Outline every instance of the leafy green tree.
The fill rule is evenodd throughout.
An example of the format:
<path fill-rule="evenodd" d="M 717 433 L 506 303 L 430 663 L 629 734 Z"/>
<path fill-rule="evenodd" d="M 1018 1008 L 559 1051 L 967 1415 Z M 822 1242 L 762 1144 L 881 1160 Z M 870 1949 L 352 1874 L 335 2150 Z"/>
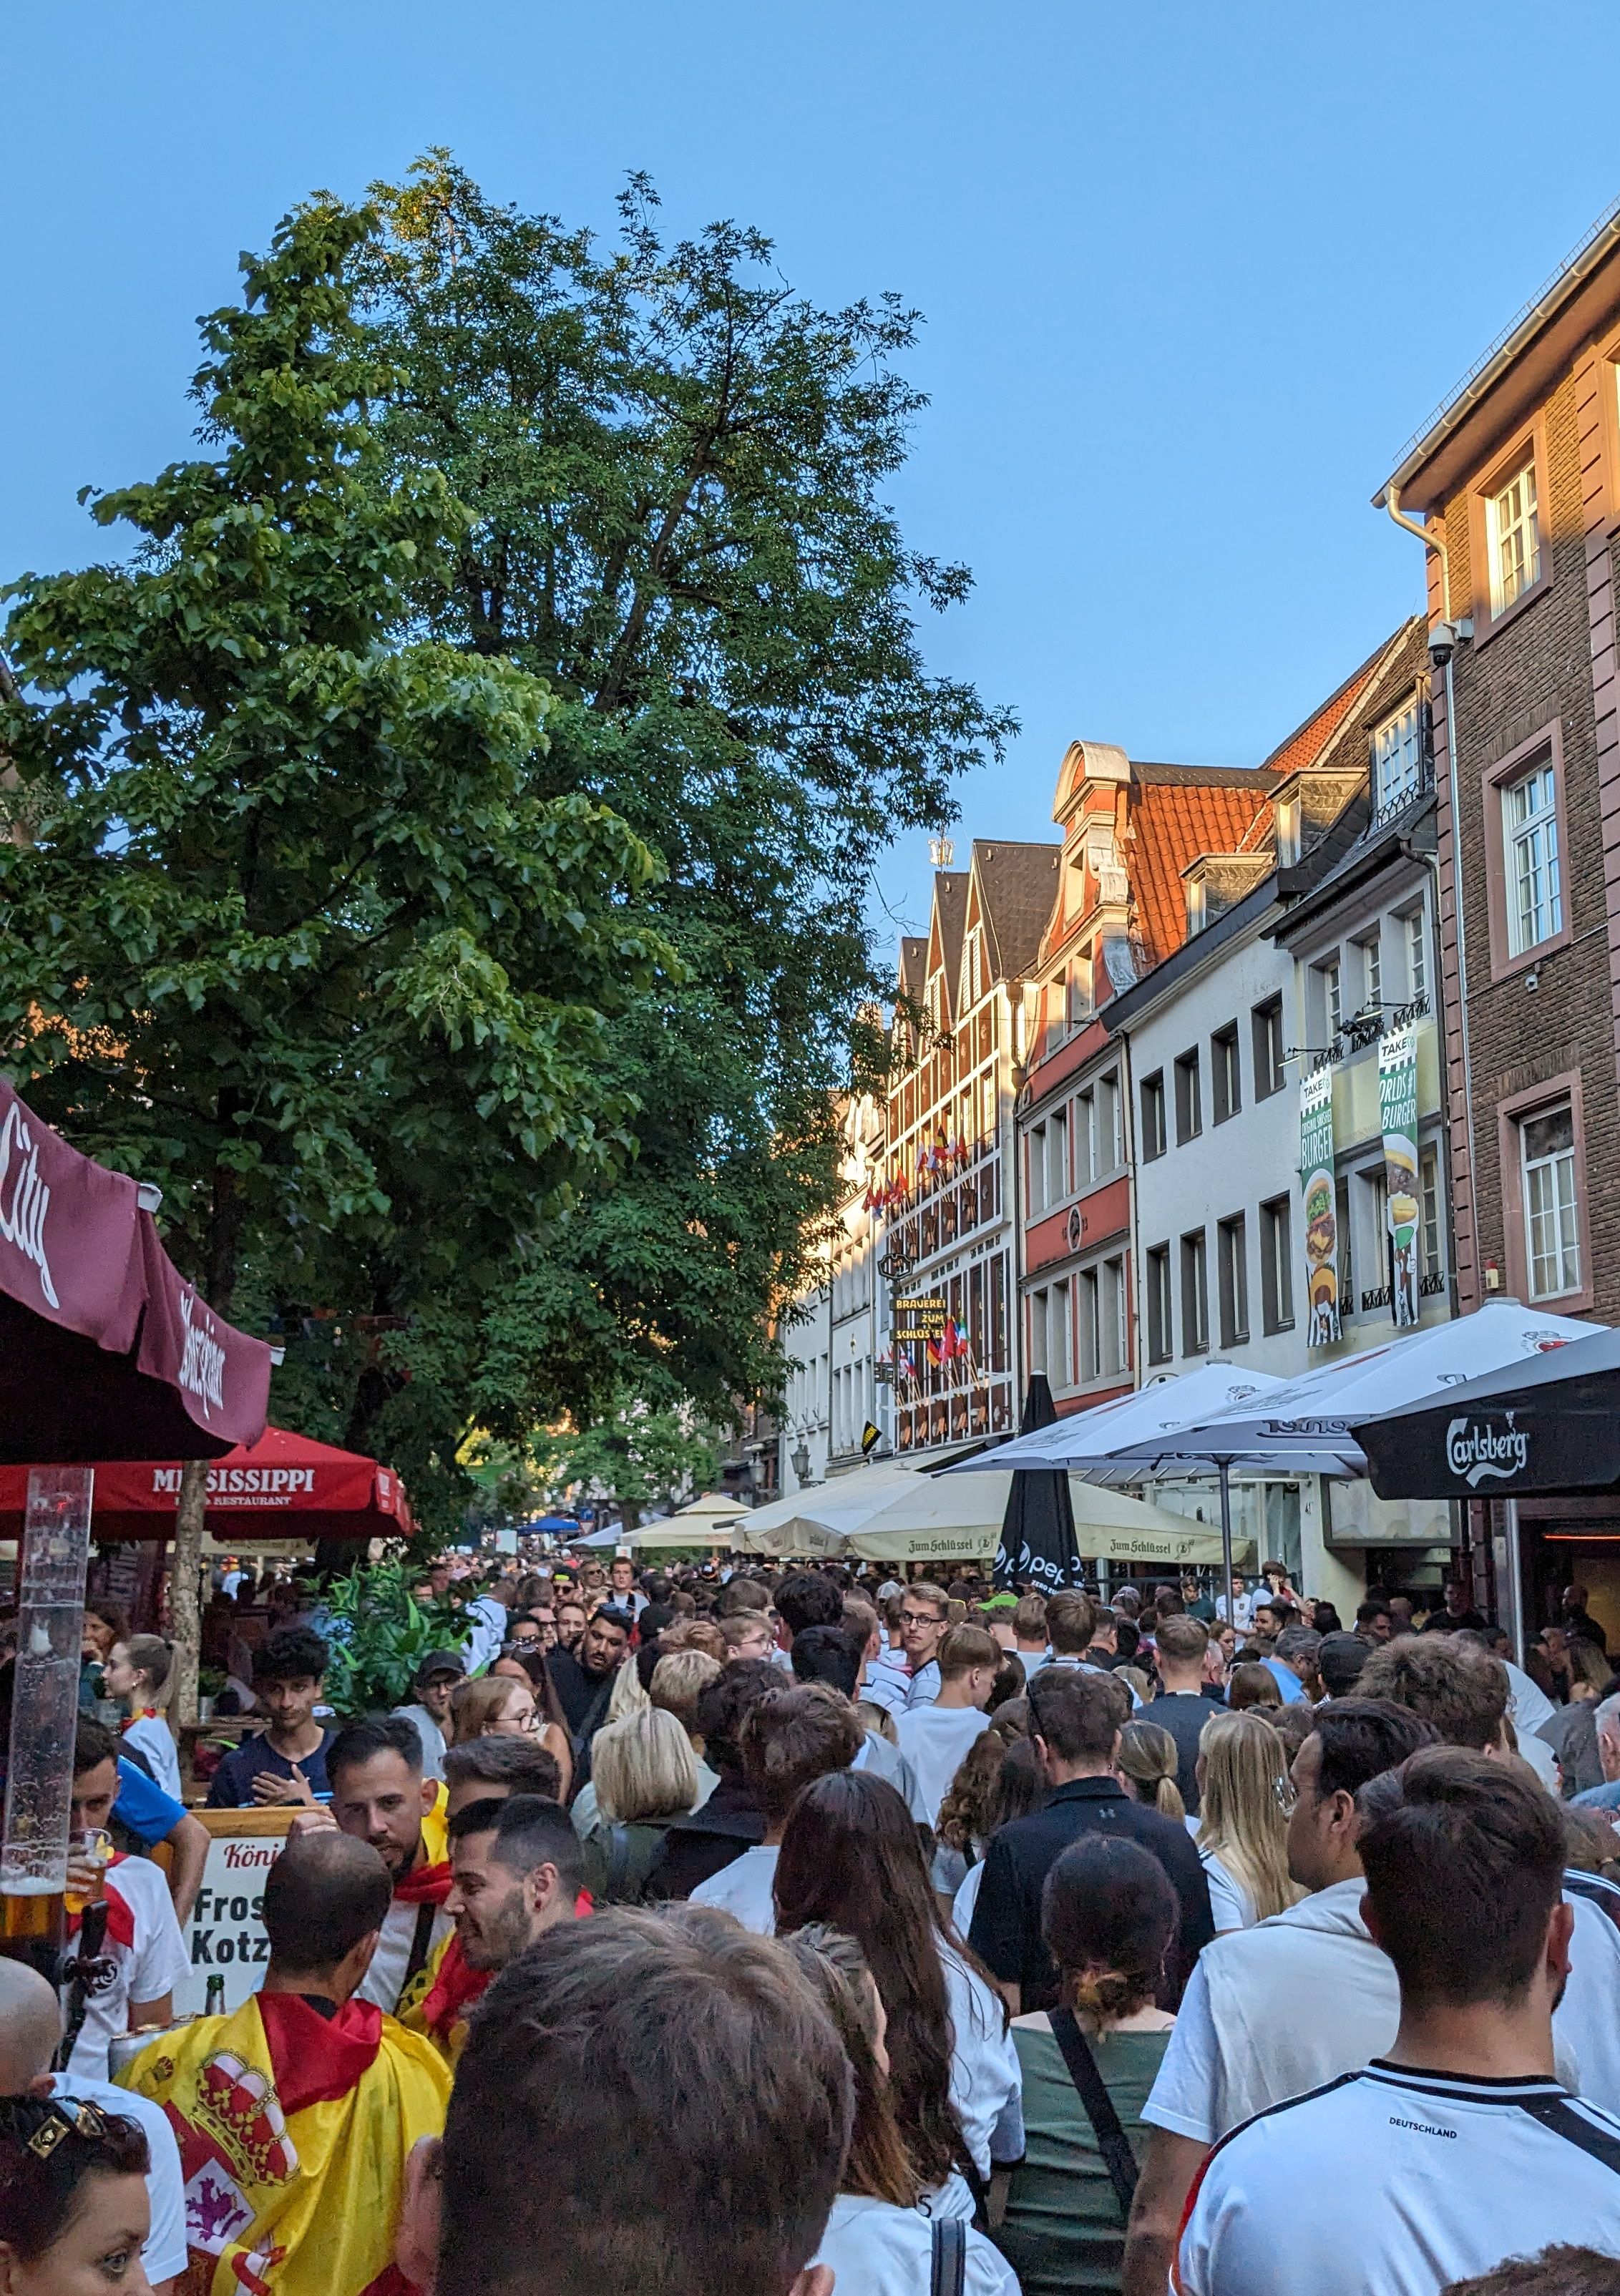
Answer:
<path fill-rule="evenodd" d="M 895 365 L 914 340 L 914 317 L 892 298 L 824 312 L 784 284 L 765 237 L 728 223 L 666 245 L 646 180 L 631 181 L 617 247 L 492 203 L 444 153 L 431 154 L 402 185 L 373 187 L 385 228 L 362 256 L 377 349 L 401 378 L 378 422 L 398 474 L 442 469 L 470 513 L 447 588 L 425 568 L 414 596 L 425 625 L 481 660 L 513 660 L 543 677 L 556 701 L 539 786 L 611 805 L 665 858 L 651 902 L 686 971 L 670 994 L 634 999 L 607 1044 L 606 1082 L 639 1102 L 635 1161 L 585 1193 L 556 1244 L 489 1292 L 476 1337 L 411 1332 L 393 1351 L 421 1383 L 433 1357 L 475 1347 L 484 1420 L 511 1429 L 554 1417 L 559 1404 L 587 1418 L 629 1389 L 654 1401 L 690 1395 L 716 1418 L 777 1377 L 769 1313 L 798 1283 L 836 1186 L 834 1094 L 878 1045 L 859 1014 L 877 989 L 864 913 L 874 860 L 895 833 L 947 818 L 956 776 L 999 752 L 1013 722 L 961 682 L 925 673 L 915 616 L 962 597 L 967 574 L 910 550 L 883 496 L 923 401 Z"/>
<path fill-rule="evenodd" d="M 688 1409 L 651 1409 L 643 1399 L 628 1399 L 584 1428 L 537 1436 L 530 1448 L 531 1475 L 541 1491 L 555 1503 L 572 1496 L 616 1504 L 630 1524 L 649 1506 L 670 1506 L 712 1487 L 719 1472 L 719 1457 L 711 1432 L 695 1423 Z"/>
<path fill-rule="evenodd" d="M 442 473 L 383 461 L 365 413 L 391 380 L 353 315 L 349 269 L 374 218 L 323 200 L 284 221 L 267 258 L 244 259 L 243 301 L 209 317 L 194 391 L 213 454 L 93 502 L 94 518 L 137 537 L 130 561 L 12 584 L 6 641 L 19 685 L 0 697 L 0 736 L 18 778 L 10 800 L 20 841 L 0 841 L 0 1057 L 41 1112 L 88 1151 L 162 1187 L 169 1242 L 219 1309 L 301 1299 L 364 1322 L 363 1372 L 377 1333 L 436 1296 L 474 1293 L 543 1246 L 548 1226 L 589 1175 L 604 1180 L 629 1153 L 634 1102 L 612 1074 L 610 1015 L 657 991 L 665 946 L 645 918 L 656 857 L 611 807 L 543 767 L 557 705 L 529 668 L 410 627 L 413 597 L 465 550 L 471 525 Z M 181 1514 L 188 1542 L 201 1523 L 201 1479 L 189 1476 Z"/>

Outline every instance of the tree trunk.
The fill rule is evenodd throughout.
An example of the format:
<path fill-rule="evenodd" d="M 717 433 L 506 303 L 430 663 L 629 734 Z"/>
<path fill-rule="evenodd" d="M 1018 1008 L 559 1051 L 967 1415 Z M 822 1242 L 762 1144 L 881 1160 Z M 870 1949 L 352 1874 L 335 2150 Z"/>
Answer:
<path fill-rule="evenodd" d="M 171 1587 L 171 1616 L 177 1658 L 176 1718 L 183 1724 L 198 1721 L 198 1679 L 201 1631 L 201 1575 L 208 1461 L 192 1459 L 183 1466 L 177 1515 Z"/>

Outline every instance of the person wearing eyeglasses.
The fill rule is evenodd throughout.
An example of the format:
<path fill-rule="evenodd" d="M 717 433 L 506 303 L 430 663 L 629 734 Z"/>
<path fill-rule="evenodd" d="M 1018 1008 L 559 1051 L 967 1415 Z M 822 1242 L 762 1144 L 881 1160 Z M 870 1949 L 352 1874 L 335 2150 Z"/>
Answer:
<path fill-rule="evenodd" d="M 906 1702 L 908 1710 L 933 1704 L 942 1685 L 937 1655 L 948 1628 L 950 1602 L 943 1588 L 921 1579 L 905 1589 L 899 1607 L 901 1647 L 909 1668 Z"/>

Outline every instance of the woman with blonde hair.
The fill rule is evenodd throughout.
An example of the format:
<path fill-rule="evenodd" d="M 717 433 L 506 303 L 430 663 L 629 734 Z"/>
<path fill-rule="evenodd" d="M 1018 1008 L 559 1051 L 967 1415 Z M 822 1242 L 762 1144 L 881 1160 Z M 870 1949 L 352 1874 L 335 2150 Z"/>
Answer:
<path fill-rule="evenodd" d="M 1186 1807 L 1177 1784 L 1179 1753 L 1175 1739 L 1167 1729 L 1149 1720 L 1132 1720 L 1122 1726 L 1115 1767 L 1132 1799 L 1181 1824 L 1186 1818 Z"/>
<path fill-rule="evenodd" d="M 1289 1877 L 1287 1851 L 1287 1817 L 1293 1798 L 1285 1746 L 1277 1731 L 1257 1712 L 1216 1713 L 1201 1733 L 1196 1768 L 1200 1799 L 1200 1816 L 1187 1819 L 1206 1874 L 1216 1933 L 1251 1926 L 1295 1905 L 1303 1893 Z"/>
<path fill-rule="evenodd" d="M 531 1679 L 520 1665 L 508 1673 L 504 1660 L 487 1676 L 460 1684 L 453 1694 L 450 1706 L 451 1743 L 460 1745 L 484 1735 L 521 1735 L 533 1738 L 557 1760 L 561 1775 L 560 1798 L 566 1801 L 573 1765 L 572 1742 L 559 1718 L 547 1716 L 539 1702 Z"/>
<path fill-rule="evenodd" d="M 634 1903 L 640 1899 L 670 1822 L 693 1811 L 699 1792 L 697 1764 L 687 1733 L 673 1714 L 651 1705 L 603 1726 L 592 1742 L 592 1782 L 596 1790 L 596 1818 L 583 1835 L 587 1887 L 597 1902 Z"/>

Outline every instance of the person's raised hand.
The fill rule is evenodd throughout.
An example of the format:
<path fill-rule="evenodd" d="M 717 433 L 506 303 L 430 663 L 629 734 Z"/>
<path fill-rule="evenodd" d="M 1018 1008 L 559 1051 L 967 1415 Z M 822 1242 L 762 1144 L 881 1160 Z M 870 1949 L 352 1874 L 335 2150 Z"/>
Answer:
<path fill-rule="evenodd" d="M 284 1777 L 278 1773 L 268 1771 L 259 1773 L 251 1783 L 255 1802 L 261 1806 L 314 1806 L 313 1792 L 298 1762 L 294 1760 L 291 1766 L 291 1776 Z"/>
<path fill-rule="evenodd" d="M 307 1808 L 300 1808 L 291 1823 L 288 1837 L 290 1841 L 325 1830 L 335 1830 L 337 1823 L 330 1808 L 324 1805 L 317 1804 Z"/>

